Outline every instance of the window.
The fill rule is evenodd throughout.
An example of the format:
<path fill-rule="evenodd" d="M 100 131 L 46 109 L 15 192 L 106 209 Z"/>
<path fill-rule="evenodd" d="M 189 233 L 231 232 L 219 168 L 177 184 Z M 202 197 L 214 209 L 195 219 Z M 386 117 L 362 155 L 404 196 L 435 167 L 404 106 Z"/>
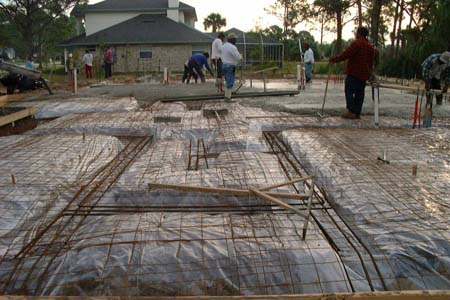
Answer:
<path fill-rule="evenodd" d="M 148 50 L 142 50 L 144 51 L 140 51 L 140 59 L 152 59 L 152 51 Z"/>
<path fill-rule="evenodd" d="M 192 55 L 197 54 L 202 54 L 205 52 L 202 50 L 193 50 L 192 53 Z"/>

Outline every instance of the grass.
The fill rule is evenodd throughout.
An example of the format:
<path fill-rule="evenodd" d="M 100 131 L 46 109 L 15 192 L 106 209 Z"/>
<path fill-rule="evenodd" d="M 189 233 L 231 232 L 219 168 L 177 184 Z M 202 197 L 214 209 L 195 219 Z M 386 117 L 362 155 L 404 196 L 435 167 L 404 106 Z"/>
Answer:
<path fill-rule="evenodd" d="M 287 74 L 296 74 L 297 72 L 297 68 L 298 62 L 289 61 L 285 61 L 283 66 L 282 73 Z M 314 64 L 314 74 L 327 74 L 328 72 L 328 68 L 329 62 L 327 61 L 319 61 Z M 333 66 L 333 73 L 337 74 L 342 73 L 344 68 L 344 63 L 340 63 Z"/>

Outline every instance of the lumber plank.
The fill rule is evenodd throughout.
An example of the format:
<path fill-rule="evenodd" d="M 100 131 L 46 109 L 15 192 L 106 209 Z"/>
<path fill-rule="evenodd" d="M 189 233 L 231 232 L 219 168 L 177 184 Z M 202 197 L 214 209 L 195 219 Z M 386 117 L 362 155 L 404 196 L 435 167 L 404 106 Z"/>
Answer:
<path fill-rule="evenodd" d="M 257 196 L 263 199 L 265 199 L 291 211 L 292 211 L 297 214 L 306 218 L 308 216 L 301 211 L 284 202 L 277 199 L 265 193 L 258 190 L 251 190 L 251 192 L 255 194 Z"/>
<path fill-rule="evenodd" d="M 258 189 L 258 191 L 268 191 L 276 188 L 285 186 L 293 184 L 307 181 L 313 179 L 313 176 L 308 176 L 308 177 L 297 179 L 292 180 L 282 183 L 269 186 Z"/>
<path fill-rule="evenodd" d="M 29 96 L 31 95 L 27 94 L 14 94 L 12 95 L 8 95 L 0 96 L 0 107 L 5 105 L 11 102 L 17 102 L 23 100 Z"/>
<path fill-rule="evenodd" d="M 235 196 L 250 196 L 255 194 L 250 190 L 246 190 L 223 188 L 202 187 L 194 186 L 173 185 L 165 184 L 160 184 L 150 183 L 148 185 L 149 189 L 166 189 L 182 191 L 188 192 L 192 192 L 209 193 L 226 195 Z M 272 197 L 277 197 L 283 199 L 293 199 L 304 200 L 309 199 L 309 195 L 303 194 L 298 194 L 276 193 L 265 193 Z"/>
<path fill-rule="evenodd" d="M 6 116 L 0 117 L 0 127 L 11 123 L 25 118 L 36 114 L 38 111 L 36 108 L 32 107 L 31 108 L 27 108 L 23 110 Z"/>

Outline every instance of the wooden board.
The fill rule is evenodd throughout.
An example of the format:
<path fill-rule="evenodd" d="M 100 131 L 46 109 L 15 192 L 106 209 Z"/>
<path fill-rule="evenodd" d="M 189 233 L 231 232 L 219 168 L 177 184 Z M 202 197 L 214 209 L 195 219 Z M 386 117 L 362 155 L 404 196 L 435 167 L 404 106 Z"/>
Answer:
<path fill-rule="evenodd" d="M 18 112 L 14 113 L 11 114 L 6 116 L 0 117 L 0 127 L 14 122 L 28 117 L 34 115 L 38 112 L 38 109 L 31 107 L 32 108 L 27 108 Z"/>
<path fill-rule="evenodd" d="M 202 187 L 196 186 L 190 186 L 176 185 L 162 184 L 150 183 L 148 185 L 149 189 L 164 189 L 182 191 L 187 192 L 191 192 L 208 193 L 225 195 L 234 196 L 250 196 L 255 193 L 250 190 L 231 189 L 225 188 Z M 296 194 L 274 193 L 264 193 L 267 195 L 283 199 L 300 199 L 305 200 L 309 199 L 309 195 L 301 194 Z"/>
<path fill-rule="evenodd" d="M 0 300 L 125 300 L 123 299 L 132 300 L 207 300 L 279 300 L 283 299 L 290 300 L 450 300 L 450 291 L 406 291 L 404 292 L 383 292 L 365 293 L 343 294 L 311 294 L 297 295 L 293 294 L 289 295 L 234 296 L 220 296 L 216 297 L 208 296 L 199 296 L 181 297 L 177 296 L 171 297 L 117 297 L 109 296 L 87 297 L 52 296 L 44 297 L 18 296 L 0 296 Z"/>
<path fill-rule="evenodd" d="M 29 96 L 31 95 L 29 94 L 12 94 L 14 95 L 10 95 L 0 96 L 0 107 L 5 105 L 10 102 L 15 102 L 23 100 Z"/>

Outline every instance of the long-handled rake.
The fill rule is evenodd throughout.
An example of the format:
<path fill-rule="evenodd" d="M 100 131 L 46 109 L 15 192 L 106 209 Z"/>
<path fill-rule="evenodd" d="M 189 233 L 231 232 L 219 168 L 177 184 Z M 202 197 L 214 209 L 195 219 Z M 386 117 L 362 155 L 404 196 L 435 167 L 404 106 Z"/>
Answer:
<path fill-rule="evenodd" d="M 325 90 L 322 106 L 321 110 L 318 114 L 320 118 L 324 118 L 325 116 L 324 112 L 325 108 L 325 107 L 327 96 L 329 84 L 330 78 L 331 80 L 332 70 L 332 63 L 329 63 L 328 66 L 328 73 Z"/>

